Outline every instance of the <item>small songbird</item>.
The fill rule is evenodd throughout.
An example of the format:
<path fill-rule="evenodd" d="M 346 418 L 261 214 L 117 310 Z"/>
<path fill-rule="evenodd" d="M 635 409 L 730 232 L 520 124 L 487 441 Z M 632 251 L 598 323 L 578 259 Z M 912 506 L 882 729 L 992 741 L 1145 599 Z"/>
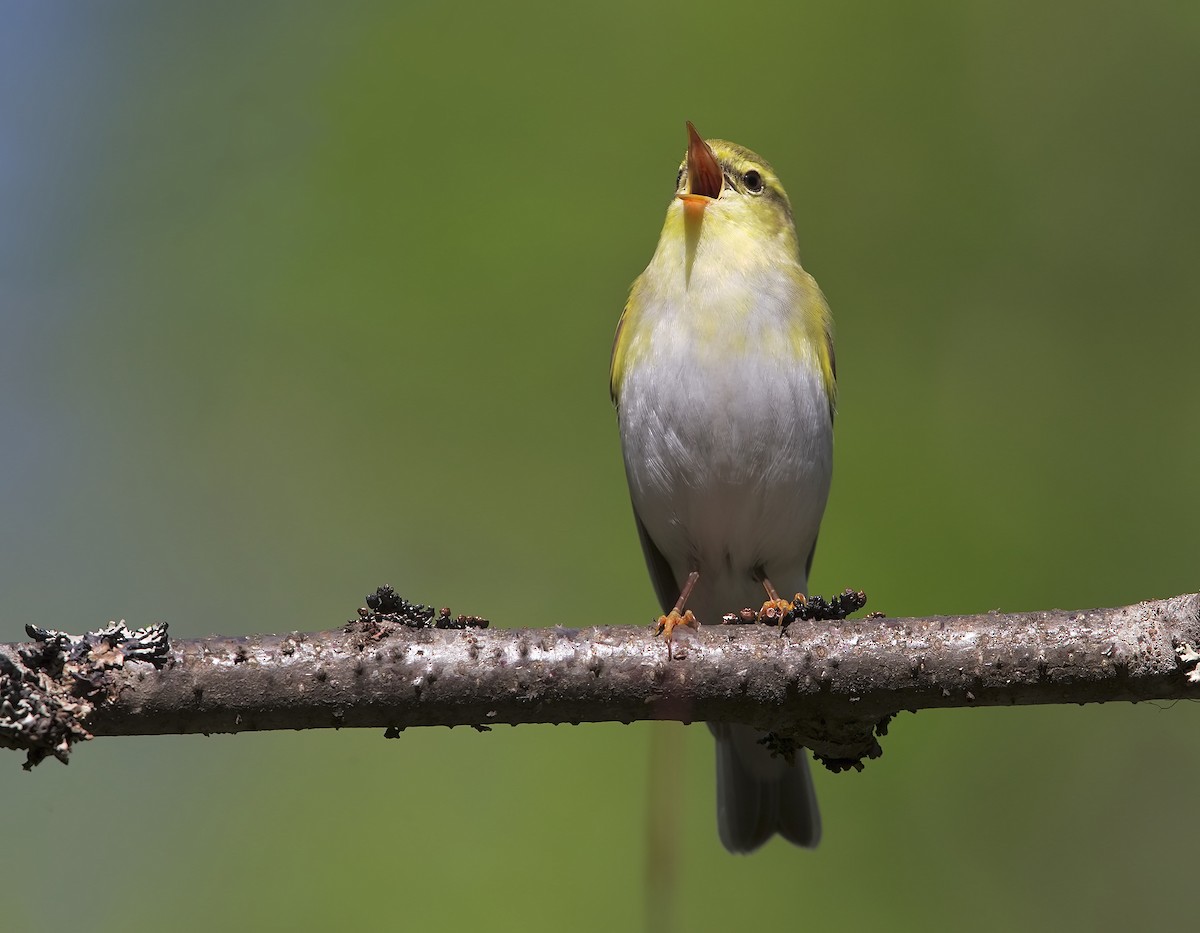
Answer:
<path fill-rule="evenodd" d="M 689 143 L 655 253 L 645 271 L 634 282 L 614 340 L 610 380 L 637 529 L 654 587 L 664 612 L 657 628 L 669 638 L 674 627 L 719 622 L 724 613 L 755 605 L 767 593 L 766 607 L 784 608 L 779 594 L 804 594 L 832 473 L 835 367 L 830 311 L 816 281 L 802 268 L 790 202 L 772 167 L 755 153 L 731 142 L 703 139 L 688 122 Z M 820 819 L 807 761 L 799 756 L 791 766 L 759 744 L 761 734 L 749 726 L 713 722 L 717 746 L 718 825 L 721 841 L 730 852 L 752 852 L 777 832 L 794 844 L 813 848 L 820 839 Z"/>

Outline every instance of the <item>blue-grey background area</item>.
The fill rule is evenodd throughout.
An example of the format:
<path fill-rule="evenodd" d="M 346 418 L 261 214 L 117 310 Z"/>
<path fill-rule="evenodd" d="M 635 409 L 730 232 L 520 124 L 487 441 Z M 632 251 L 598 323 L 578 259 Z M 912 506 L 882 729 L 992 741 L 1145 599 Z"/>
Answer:
<path fill-rule="evenodd" d="M 137 625 L 165 619 L 178 637 L 336 627 L 377 583 L 508 626 L 649 622 L 655 608 L 631 521 L 606 381 L 612 333 L 629 284 L 651 255 L 685 141 L 683 121 L 758 149 L 775 164 L 794 201 L 804 257 L 835 309 L 842 390 L 834 483 L 812 584 L 821 593 L 861 586 L 889 616 L 1112 605 L 1197 590 L 1200 292 L 1200 120 L 1200 14 L 1195 4 L 1031 3 L 716 4 L 701 1 L 653 6 L 234 3 L 3 4 L 0 38 L 0 641 L 20 640 L 28 620 L 76 631 L 122 617 Z M 397 741 L 353 731 L 99 740 L 26 775 L 16 755 L 0 756 L 7 928 L 24 930 L 411 929 L 619 930 L 639 927 L 645 890 L 671 876 L 645 864 L 649 751 L 657 730 L 680 730 L 678 929 L 1165 929 L 1192 923 L 1199 710 L 1183 703 L 906 713 L 863 774 L 817 774 L 827 835 L 815 854 L 774 843 L 749 859 L 727 856 L 715 837 L 711 740 L 702 727 L 619 725 L 408 731 Z"/>

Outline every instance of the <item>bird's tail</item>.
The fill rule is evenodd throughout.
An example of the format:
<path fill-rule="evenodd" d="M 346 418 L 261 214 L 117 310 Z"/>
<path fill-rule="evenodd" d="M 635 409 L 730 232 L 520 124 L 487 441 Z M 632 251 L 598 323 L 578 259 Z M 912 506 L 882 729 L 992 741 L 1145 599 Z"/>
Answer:
<path fill-rule="evenodd" d="M 758 848 L 776 832 L 795 845 L 812 848 L 818 844 L 821 834 L 821 822 L 807 758 L 798 757 L 793 766 L 774 756 L 759 741 L 765 734 L 749 726 L 720 723 L 709 723 L 717 744 L 717 807 L 720 838 L 727 849 L 734 853 L 748 853 Z"/>

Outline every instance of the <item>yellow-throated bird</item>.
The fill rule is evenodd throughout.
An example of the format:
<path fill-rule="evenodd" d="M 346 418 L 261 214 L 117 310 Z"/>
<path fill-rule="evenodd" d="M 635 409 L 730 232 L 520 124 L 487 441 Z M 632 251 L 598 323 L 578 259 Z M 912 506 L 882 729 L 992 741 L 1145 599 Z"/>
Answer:
<path fill-rule="evenodd" d="M 756 154 L 732 142 L 703 140 L 688 122 L 689 144 L 655 254 L 633 286 L 615 336 L 610 378 L 636 524 L 656 593 L 665 613 L 658 629 L 719 621 L 721 614 L 754 604 L 766 592 L 771 606 L 783 594 L 804 593 L 832 472 L 835 366 L 830 312 L 816 281 L 802 268 L 790 202 L 774 170 Z M 717 742 L 718 825 L 722 843 L 732 852 L 752 852 L 776 832 L 797 845 L 812 847 L 820 840 L 820 819 L 807 761 L 798 757 L 794 766 L 770 755 L 750 726 L 710 723 Z"/>

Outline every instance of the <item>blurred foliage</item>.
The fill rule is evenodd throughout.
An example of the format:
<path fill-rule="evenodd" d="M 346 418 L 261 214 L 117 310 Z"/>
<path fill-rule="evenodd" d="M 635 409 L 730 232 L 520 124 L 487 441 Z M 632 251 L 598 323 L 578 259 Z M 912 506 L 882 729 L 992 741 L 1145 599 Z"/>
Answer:
<path fill-rule="evenodd" d="M 16 640 L 33 616 L 63 628 L 167 619 L 176 636 L 333 627 L 378 583 L 510 626 L 648 621 L 655 610 L 628 508 L 606 381 L 611 336 L 628 284 L 650 257 L 684 142 L 683 121 L 758 149 L 777 166 L 794 200 L 806 264 L 829 294 L 837 322 L 841 396 L 836 475 L 813 580 L 817 592 L 862 586 L 888 615 L 1120 604 L 1197 589 L 1198 304 L 1200 19 L 1194 5 L 941 3 L 524 5 L 139 3 L 7 6 L 0 36 L 0 544 L 1 640 Z M 649 726 L 468 731 L 346 733 L 107 740 L 79 749 L 70 768 L 0 769 L 20 929 L 177 930 L 394 927 L 606 930 L 636 928 L 653 871 L 644 865 Z M 816 854 L 775 843 L 753 858 L 727 857 L 715 837 L 710 737 L 686 729 L 678 929 L 793 928 L 1030 930 L 1160 928 L 1190 922 L 1190 813 L 1200 762 L 1192 704 L 924 713 L 895 721 L 882 758 L 861 774 L 818 776 L 827 836 Z"/>

